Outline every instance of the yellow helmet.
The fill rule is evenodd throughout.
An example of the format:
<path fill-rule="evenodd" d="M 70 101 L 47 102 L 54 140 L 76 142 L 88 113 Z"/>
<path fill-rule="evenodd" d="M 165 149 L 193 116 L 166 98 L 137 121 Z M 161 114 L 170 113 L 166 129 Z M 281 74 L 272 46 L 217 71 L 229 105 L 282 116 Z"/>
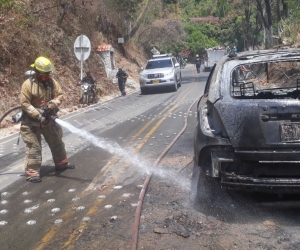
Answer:
<path fill-rule="evenodd" d="M 196 53 L 196 57 L 199 57 L 198 53 L 197 55 Z"/>
<path fill-rule="evenodd" d="M 54 68 L 50 60 L 46 58 L 41 56 L 42 57 L 38 57 L 35 61 L 34 64 L 33 64 L 30 66 L 34 68 L 38 71 L 42 73 L 52 72 L 54 69 Z"/>

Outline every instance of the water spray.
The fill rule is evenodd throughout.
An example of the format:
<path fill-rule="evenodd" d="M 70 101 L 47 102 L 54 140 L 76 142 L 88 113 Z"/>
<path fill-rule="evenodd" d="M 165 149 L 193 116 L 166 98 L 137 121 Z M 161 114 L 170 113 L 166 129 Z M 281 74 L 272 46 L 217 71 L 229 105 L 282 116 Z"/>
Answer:
<path fill-rule="evenodd" d="M 163 178 L 167 178 L 172 180 L 179 184 L 183 188 L 188 188 L 188 184 L 181 177 L 178 173 L 173 174 L 166 170 L 158 168 L 155 166 L 147 164 L 136 155 L 134 155 L 121 147 L 117 142 L 109 141 L 103 139 L 95 136 L 92 134 L 84 130 L 75 127 L 69 123 L 64 121 L 60 119 L 55 119 L 55 122 L 60 125 L 67 129 L 71 132 L 76 134 L 92 143 L 92 144 L 105 150 L 114 155 L 118 155 L 123 158 L 130 161 L 135 166 L 139 167 L 139 170 L 147 174 L 149 174 L 153 172 Z M 155 172 L 154 170 L 155 167 Z"/>

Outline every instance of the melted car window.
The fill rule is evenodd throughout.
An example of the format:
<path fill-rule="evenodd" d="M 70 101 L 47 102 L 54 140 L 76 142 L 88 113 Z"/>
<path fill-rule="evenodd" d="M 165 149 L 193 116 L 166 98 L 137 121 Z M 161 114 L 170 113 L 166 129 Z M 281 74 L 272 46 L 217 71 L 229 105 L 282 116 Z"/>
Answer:
<path fill-rule="evenodd" d="M 164 68 L 168 67 L 172 67 L 172 63 L 171 59 L 167 59 L 165 60 L 160 60 L 152 61 L 148 62 L 145 68 L 148 69 Z"/>
<path fill-rule="evenodd" d="M 231 75 L 231 84 L 232 96 L 239 98 L 269 99 L 280 98 L 299 98 L 300 90 L 300 61 L 295 61 L 293 62 L 271 62 L 267 63 L 245 64 L 240 65 L 234 68 Z"/>

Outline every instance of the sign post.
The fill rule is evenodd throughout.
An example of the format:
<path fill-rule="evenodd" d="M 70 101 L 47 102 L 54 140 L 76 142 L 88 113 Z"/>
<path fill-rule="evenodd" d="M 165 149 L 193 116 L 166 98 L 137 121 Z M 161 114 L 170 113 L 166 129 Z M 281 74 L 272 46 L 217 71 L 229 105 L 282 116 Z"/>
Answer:
<path fill-rule="evenodd" d="M 76 56 L 77 59 L 80 60 L 81 64 L 81 71 L 80 80 L 82 80 L 83 76 L 83 61 L 84 61 L 89 57 L 91 50 L 91 45 L 90 41 L 87 36 L 83 35 L 81 35 L 77 37 L 74 44 L 74 52 Z"/>

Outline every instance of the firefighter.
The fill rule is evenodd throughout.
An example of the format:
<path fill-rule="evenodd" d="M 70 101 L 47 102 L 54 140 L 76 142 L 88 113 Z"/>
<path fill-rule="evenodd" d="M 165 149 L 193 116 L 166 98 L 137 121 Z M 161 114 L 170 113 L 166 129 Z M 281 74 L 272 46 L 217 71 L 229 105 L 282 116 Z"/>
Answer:
<path fill-rule="evenodd" d="M 42 135 L 49 146 L 55 166 L 55 170 L 64 170 L 68 168 L 75 168 L 68 161 L 66 154 L 64 142 L 62 140 L 62 129 L 54 120 L 50 119 L 51 115 L 56 115 L 59 106 L 63 99 L 63 95 L 60 84 L 49 75 L 54 69 L 53 65 L 49 59 L 41 56 L 37 58 L 31 66 L 36 73 L 22 84 L 20 99 L 23 112 L 23 117 L 20 130 L 21 135 L 23 140 L 26 144 L 25 169 L 26 180 L 34 183 L 41 182 L 40 170 L 42 162 L 42 154 L 41 137 Z"/>

